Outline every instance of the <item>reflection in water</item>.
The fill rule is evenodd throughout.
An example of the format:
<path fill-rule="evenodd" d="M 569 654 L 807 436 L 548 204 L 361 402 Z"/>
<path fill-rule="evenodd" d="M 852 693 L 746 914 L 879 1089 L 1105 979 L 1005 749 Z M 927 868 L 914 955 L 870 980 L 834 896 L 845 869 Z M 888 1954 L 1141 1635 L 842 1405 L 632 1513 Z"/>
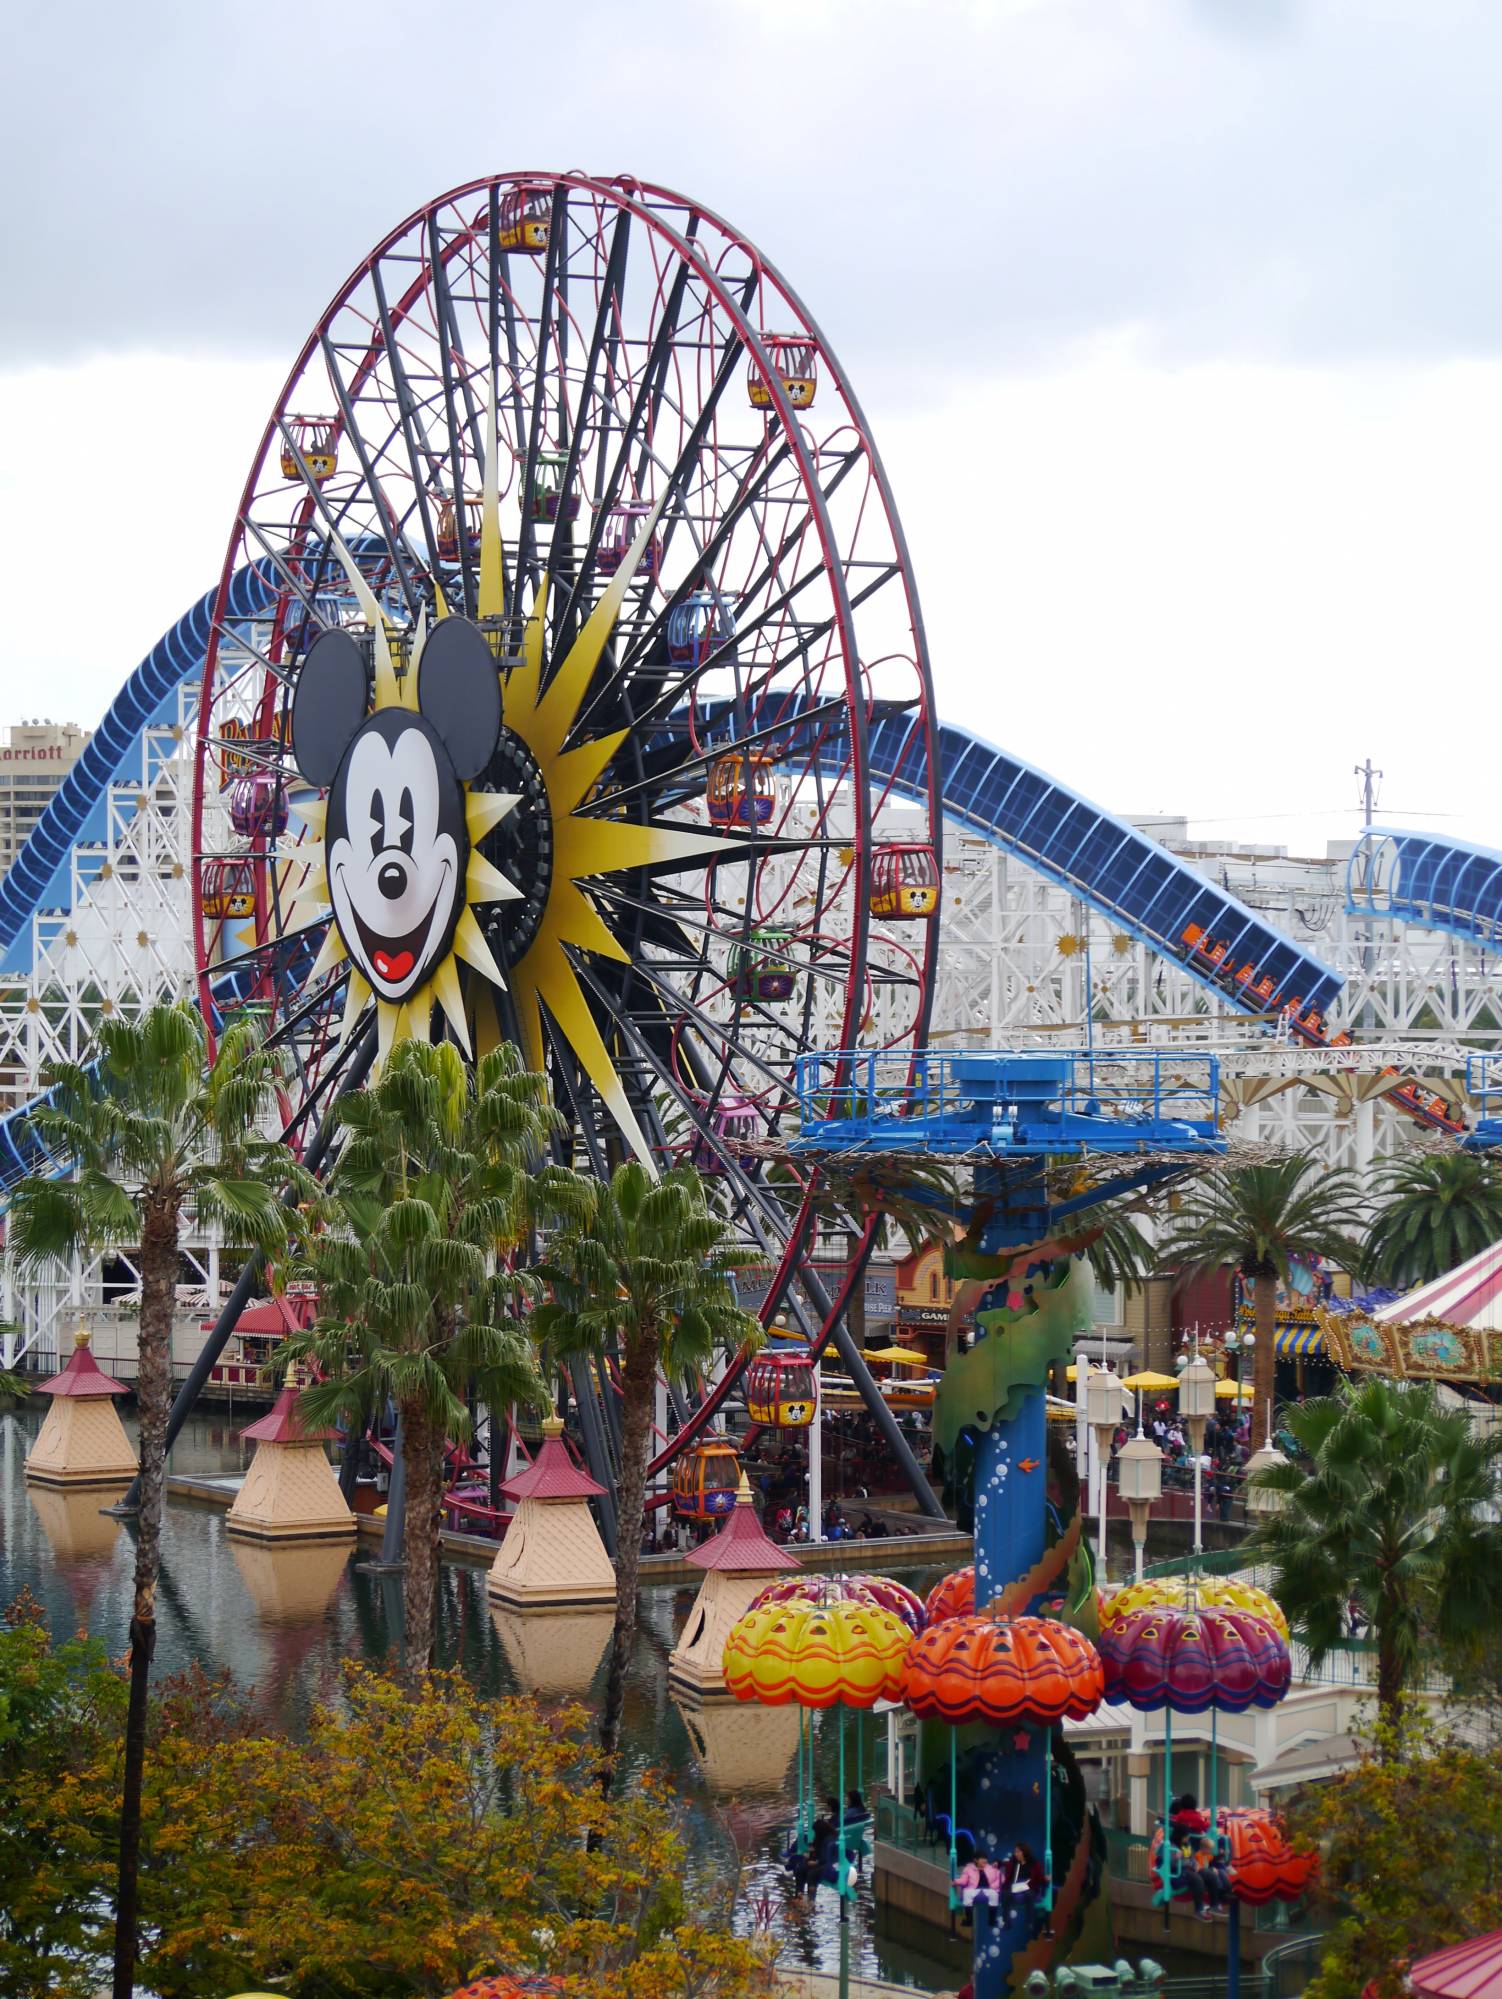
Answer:
<path fill-rule="evenodd" d="M 195 1662 L 254 1687 L 268 1715 L 281 1726 L 300 1727 L 314 1701 L 335 1695 L 344 1658 L 394 1663 L 401 1629 L 400 1576 L 371 1574 L 369 1545 L 265 1549 L 226 1535 L 223 1512 L 173 1500 L 163 1522 L 157 1670 L 164 1676 Z M 791 1763 L 797 1720 L 793 1710 L 726 1709 L 732 1733 L 748 1726 L 759 1744 L 712 1740 L 716 1724 L 683 1715 L 668 1694 L 667 1658 L 693 1602 L 693 1586 L 647 1588 L 626 1693 L 622 1753 L 626 1781 L 649 1764 L 665 1772 L 680 1796 L 691 1861 L 709 1869 L 714 1885 L 694 1887 L 707 1908 L 737 1883 L 736 1922 L 748 1929 L 763 1911 L 793 1964 L 838 1965 L 840 1929 L 834 1896 L 822 1893 L 812 1908 L 789 1901 L 780 1861 L 795 1802 Z M 129 1622 L 135 1541 L 132 1525 L 99 1517 L 108 1495 L 28 1494 L 21 1473 L 42 1412 L 0 1413 L 0 1605 L 26 1586 L 39 1598 L 55 1632 L 70 1636 L 82 1623 L 118 1654 Z M 439 1661 L 459 1665 L 482 1693 L 501 1696 L 534 1684 L 543 1697 L 595 1698 L 611 1625 L 608 1612 L 562 1616 L 557 1635 L 533 1632 L 539 1617 L 505 1623 L 486 1598 L 484 1565 L 444 1564 L 440 1597 Z M 852 1939 L 852 1971 L 943 1989 L 957 1983 L 951 1969 L 878 1929 L 867 1880 Z M 192 1418 L 173 1453 L 173 1470 L 211 1476 L 242 1471 L 249 1454 L 237 1435 L 253 1411 Z M 819 1719 L 817 1782 L 822 1793 L 836 1784 L 835 1732 Z M 754 1780 L 735 1782 L 737 1758 L 755 1762 Z M 875 1731 L 866 1723 L 868 1773 Z"/>
<path fill-rule="evenodd" d="M 612 1610 L 565 1613 L 520 1614 L 492 1602 L 489 1608 L 503 1652 L 519 1688 L 539 1696 L 583 1700 L 590 1691 L 609 1644 L 614 1619 Z"/>
<path fill-rule="evenodd" d="M 698 1706 L 682 1701 L 676 1694 L 671 1695 L 706 1783 L 712 1792 L 783 1793 L 799 1735 L 800 1711 L 794 1706 L 774 1707 L 748 1703 L 722 1701 Z"/>

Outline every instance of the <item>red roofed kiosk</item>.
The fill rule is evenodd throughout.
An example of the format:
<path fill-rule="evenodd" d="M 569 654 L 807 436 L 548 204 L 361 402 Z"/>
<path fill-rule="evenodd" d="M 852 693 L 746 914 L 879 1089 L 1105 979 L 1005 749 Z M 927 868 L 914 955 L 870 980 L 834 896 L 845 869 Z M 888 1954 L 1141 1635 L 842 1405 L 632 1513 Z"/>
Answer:
<path fill-rule="evenodd" d="M 520 1612 L 587 1610 L 614 1603 L 617 1579 L 587 1502 L 605 1489 L 573 1463 L 563 1439 L 563 1422 L 555 1417 L 543 1421 L 543 1442 L 530 1466 L 501 1486 L 502 1495 L 519 1502 L 487 1580 L 488 1593 L 496 1601 Z"/>
<path fill-rule="evenodd" d="M 129 1392 L 124 1385 L 102 1373 L 91 1352 L 89 1331 L 81 1322 L 76 1332 L 73 1354 L 60 1373 L 40 1385 L 38 1392 L 52 1396 L 51 1409 L 26 1460 L 25 1475 L 29 1482 L 72 1489 L 117 1487 L 131 1482 L 139 1466 L 112 1400 Z"/>
<path fill-rule="evenodd" d="M 357 1532 L 355 1517 L 343 1498 L 324 1446 L 331 1431 L 307 1429 L 297 1414 L 298 1385 L 291 1367 L 271 1412 L 242 1431 L 241 1436 L 256 1443 L 255 1454 L 225 1523 L 228 1534 L 274 1543 L 351 1540 Z"/>
<path fill-rule="evenodd" d="M 1502 1930 L 1498 1930 L 1427 1955 L 1411 1964 L 1409 1980 L 1413 1992 L 1423 1999 L 1502 1999 Z"/>
<path fill-rule="evenodd" d="M 723 1678 L 723 1653 L 726 1636 L 769 1580 L 781 1573 L 802 1567 L 797 1558 L 770 1540 L 759 1522 L 746 1476 L 742 1470 L 735 1505 L 714 1537 L 685 1558 L 690 1564 L 707 1572 L 683 1631 L 668 1660 L 669 1685 L 685 1699 L 698 1702 L 733 1699 Z"/>

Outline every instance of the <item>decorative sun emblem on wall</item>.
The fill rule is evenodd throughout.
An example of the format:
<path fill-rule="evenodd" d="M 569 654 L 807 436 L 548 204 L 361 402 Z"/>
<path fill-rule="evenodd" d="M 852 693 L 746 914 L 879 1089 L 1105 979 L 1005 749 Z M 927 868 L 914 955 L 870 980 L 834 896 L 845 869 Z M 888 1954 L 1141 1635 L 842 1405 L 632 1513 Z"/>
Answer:
<path fill-rule="evenodd" d="M 574 953 L 631 961 L 587 889 L 589 880 L 647 867 L 700 865 L 738 841 L 724 835 L 583 811 L 629 731 L 590 734 L 580 717 L 636 570 L 652 543 L 662 503 L 653 508 L 562 659 L 547 676 L 546 578 L 523 628 L 520 656 L 503 679 L 490 636 L 506 627 L 505 576 L 498 493 L 495 403 L 491 395 L 478 562 L 478 622 L 449 614 L 435 578 L 436 616 L 403 629 L 381 605 L 347 546 L 331 528 L 330 539 L 369 629 L 374 687 L 364 647 L 343 628 L 321 633 L 303 661 L 292 703 L 292 748 L 302 777 L 327 794 L 298 808 L 321 845 L 296 850 L 308 867 L 288 928 L 331 917 L 312 978 L 349 964 L 342 1039 L 375 1007 L 379 1063 L 403 1038 L 429 1039 L 440 1014 L 465 1051 L 485 1051 L 513 1028 L 532 1067 L 544 1064 L 548 1022 L 562 1036 L 639 1157 L 649 1150 L 575 967 Z"/>

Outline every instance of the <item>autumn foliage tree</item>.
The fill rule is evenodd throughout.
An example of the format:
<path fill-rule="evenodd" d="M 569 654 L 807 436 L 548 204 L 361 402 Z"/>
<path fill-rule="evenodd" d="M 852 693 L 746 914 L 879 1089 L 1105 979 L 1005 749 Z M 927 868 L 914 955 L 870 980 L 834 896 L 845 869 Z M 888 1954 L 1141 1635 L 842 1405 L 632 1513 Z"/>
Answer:
<path fill-rule="evenodd" d="M 459 1674 L 434 1673 L 414 1693 L 381 1674 L 352 1664 L 338 1700 L 316 1708 L 300 1738 L 269 1729 L 246 1697 L 196 1675 L 167 1684 L 154 1705 L 142 1824 L 142 1982 L 163 1999 L 271 1988 L 291 1999 L 439 1999 L 474 1977 L 499 1972 L 545 1972 L 595 1999 L 751 1999 L 772 1989 L 761 1950 L 731 1934 L 716 1884 L 690 1870 L 671 1793 L 648 1773 L 615 1800 L 602 1797 L 589 1716 L 580 1708 L 547 1711 L 528 1699 L 483 1700 Z M 51 1648 L 34 1625 L 7 1651 L 0 1642 L 0 1720 L 27 1702 L 26 1752 L 0 1750 L 0 1994 L 88 1999 L 108 1936 L 109 1840 L 121 1701 L 97 1653 Z"/>

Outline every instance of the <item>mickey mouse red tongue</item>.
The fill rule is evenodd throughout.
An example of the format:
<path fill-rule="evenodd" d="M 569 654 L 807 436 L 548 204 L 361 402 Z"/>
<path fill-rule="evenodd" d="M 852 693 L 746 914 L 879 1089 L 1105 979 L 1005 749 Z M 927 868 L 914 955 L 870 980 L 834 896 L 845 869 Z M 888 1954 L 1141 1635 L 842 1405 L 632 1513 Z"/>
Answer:
<path fill-rule="evenodd" d="M 372 966 L 382 980 L 389 983 L 398 983 L 409 975 L 415 962 L 414 953 L 407 948 L 393 953 L 377 947 L 371 955 Z"/>

